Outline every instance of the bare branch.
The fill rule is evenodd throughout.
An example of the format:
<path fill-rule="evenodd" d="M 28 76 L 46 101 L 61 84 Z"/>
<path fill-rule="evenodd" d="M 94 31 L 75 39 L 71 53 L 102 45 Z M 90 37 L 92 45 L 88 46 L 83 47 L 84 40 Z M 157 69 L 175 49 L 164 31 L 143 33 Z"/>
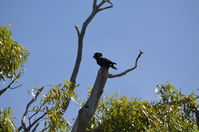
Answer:
<path fill-rule="evenodd" d="M 113 6 L 113 3 L 109 0 L 103 0 L 108 3 L 112 6 Z"/>
<path fill-rule="evenodd" d="M 113 5 L 102 8 L 98 9 L 98 11 L 101 11 L 107 9 L 114 7 L 112 6 Z"/>
<path fill-rule="evenodd" d="M 22 84 L 13 88 L 11 88 L 11 85 L 18 79 L 21 74 L 20 72 L 10 83 L 7 87 L 2 89 L 1 91 L 0 89 L 0 95 L 1 95 L 5 92 L 6 92 L 7 89 L 14 89 L 20 87 Z"/>
<path fill-rule="evenodd" d="M 140 49 L 140 52 L 136 59 L 135 64 L 135 66 L 129 69 L 128 69 L 121 73 L 115 75 L 109 74 L 108 78 L 111 78 L 120 77 L 128 73 L 129 72 L 130 72 L 137 68 L 137 64 L 139 59 L 143 53 Z"/>
<path fill-rule="evenodd" d="M 114 7 L 113 6 L 113 3 L 109 0 L 103 0 L 97 7 L 99 12 L 100 11 L 110 8 Z M 110 4 L 110 6 L 104 7 L 101 6 L 106 3 L 106 2 Z M 103 8 L 100 8 L 101 7 Z"/>
<path fill-rule="evenodd" d="M 39 108 L 33 115 L 29 117 L 29 121 L 30 120 L 36 115 L 39 113 L 42 107 L 43 106 L 48 102 L 45 102 L 41 104 Z"/>
<path fill-rule="evenodd" d="M 14 83 L 16 79 L 15 79 L 11 81 L 9 85 L 5 88 L 4 87 L 1 91 L 0 89 L 0 95 L 2 95 L 5 91 L 6 93 L 6 90 L 10 88 L 13 83 Z"/>
<path fill-rule="evenodd" d="M 5 91 L 9 88 L 7 87 L 1 90 L 0 91 L 0 95 L 1 95 L 5 92 L 7 92 Z"/>
<path fill-rule="evenodd" d="M 9 83 L 7 87 L 2 89 L 1 91 L 0 89 L 0 95 L 2 95 L 7 89 L 11 88 L 11 86 L 17 79 L 17 77 L 11 81 L 10 84 Z"/>
<path fill-rule="evenodd" d="M 25 122 L 26 122 L 26 117 L 28 113 L 29 108 L 32 103 L 37 100 L 37 98 L 43 89 L 45 87 L 41 87 L 40 90 L 39 88 L 35 96 L 36 97 L 33 97 L 31 101 L 27 104 L 25 111 L 22 117 L 21 124 L 21 125 L 23 129 L 27 129 Z"/>
<path fill-rule="evenodd" d="M 93 0 L 93 10 L 96 9 L 97 4 L 97 0 Z"/>
<path fill-rule="evenodd" d="M 31 120 L 29 116 L 28 117 L 29 125 L 31 125 Z"/>
<path fill-rule="evenodd" d="M 70 80 L 73 84 L 73 86 L 76 82 L 76 79 L 79 69 L 82 57 L 83 44 L 83 40 L 85 35 L 85 33 L 87 29 L 87 27 L 92 20 L 99 11 L 99 9 L 103 4 L 107 2 L 108 1 L 105 1 L 103 0 L 99 5 L 95 6 L 93 6 L 93 10 L 89 16 L 83 24 L 81 31 L 82 32 L 80 32 L 78 27 L 76 25 L 75 27 L 78 34 L 78 48 L 76 60 L 75 64 Z M 97 4 L 97 0 L 94 0 L 93 3 L 93 5 L 96 5 Z"/>
<path fill-rule="evenodd" d="M 79 37 L 80 33 L 78 24 L 77 26 L 76 24 L 75 27 L 78 37 Z"/>
<path fill-rule="evenodd" d="M 45 115 L 46 117 L 47 112 L 45 112 L 45 113 L 35 120 L 28 128 L 29 129 L 31 129 L 37 122 L 38 124 L 39 119 L 40 121 Z"/>
<path fill-rule="evenodd" d="M 16 89 L 22 86 L 22 84 L 21 84 L 17 86 L 11 88 L 11 87 L 8 89 Z"/>
<path fill-rule="evenodd" d="M 37 123 L 33 129 L 32 132 L 35 132 L 37 128 L 39 125 L 39 123 Z"/>
<path fill-rule="evenodd" d="M 22 128 L 22 126 L 20 126 L 17 130 L 17 132 L 20 132 Z"/>
<path fill-rule="evenodd" d="M 50 125 L 47 126 L 47 127 L 41 130 L 41 132 L 45 132 L 46 130 L 50 128 Z"/>
<path fill-rule="evenodd" d="M 82 58 L 83 44 L 83 40 L 88 26 L 98 12 L 103 10 L 105 9 L 99 9 L 103 4 L 107 2 L 108 1 L 104 1 L 104 0 L 97 5 L 97 0 L 94 0 L 93 3 L 93 9 L 91 13 L 87 19 L 85 21 L 82 26 L 81 32 L 78 27 L 79 26 L 75 26 L 76 32 L 77 30 L 78 38 L 78 46 L 76 59 L 72 74 L 71 75 L 70 80 L 72 84 L 70 85 L 70 89 L 73 90 L 74 90 L 76 84 L 76 80 L 79 70 Z M 65 112 L 68 106 L 70 101 L 70 97 L 68 97 L 64 103 L 62 108 L 61 109 L 63 110 L 63 114 Z"/>
<path fill-rule="evenodd" d="M 97 6 L 98 9 L 105 3 L 107 2 L 103 0 L 101 1 L 103 2 L 100 2 Z"/>

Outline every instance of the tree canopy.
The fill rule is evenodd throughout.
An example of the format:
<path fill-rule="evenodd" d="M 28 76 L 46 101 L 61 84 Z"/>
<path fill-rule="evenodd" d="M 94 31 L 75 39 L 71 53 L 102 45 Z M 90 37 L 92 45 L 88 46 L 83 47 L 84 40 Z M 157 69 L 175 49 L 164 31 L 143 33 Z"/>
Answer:
<path fill-rule="evenodd" d="M 108 96 L 100 101 L 97 113 L 92 120 L 89 125 L 89 129 L 93 129 L 96 128 L 103 132 L 109 131 L 110 132 L 134 132 L 132 131 L 138 132 L 143 131 L 152 132 L 156 131 L 173 132 L 185 132 L 198 131 L 197 122 L 195 117 L 195 113 L 198 107 L 197 99 L 198 97 L 196 94 L 192 93 L 188 95 L 183 94 L 172 86 L 173 85 L 166 83 L 168 84 L 157 86 L 157 93 L 160 99 L 158 101 L 152 102 L 146 101 L 142 101 L 141 98 L 134 98 L 126 96 L 121 97 L 116 94 L 110 97 Z"/>
<path fill-rule="evenodd" d="M 0 113 L 0 132 L 24 131 L 25 132 L 45 131 L 54 132 L 58 131 L 63 132 L 67 131 L 78 132 L 138 132 L 143 131 L 150 132 L 159 131 L 170 132 L 199 131 L 198 127 L 199 125 L 199 114 L 197 101 L 198 97 L 194 92 L 186 95 L 174 88 L 171 84 L 167 83 L 163 85 L 157 85 L 156 92 L 159 97 L 159 100 L 150 102 L 151 101 L 146 101 L 141 98 L 137 98 L 125 96 L 121 96 L 117 94 L 101 98 L 107 79 L 111 78 L 120 77 L 136 69 L 138 65 L 138 61 L 143 53 L 141 49 L 135 61 L 135 66 L 132 67 L 120 73 L 113 75 L 109 73 L 108 68 L 101 65 L 94 84 L 91 90 L 86 101 L 78 102 L 82 106 L 79 110 L 78 114 L 74 123 L 72 124 L 65 119 L 64 115 L 68 107 L 71 100 L 79 100 L 78 96 L 75 91 L 77 87 L 76 80 L 79 70 L 82 58 L 83 40 L 88 26 L 97 13 L 113 7 L 113 3 L 108 0 L 100 0 L 102 1 L 93 0 L 92 11 L 81 27 L 75 26 L 78 38 L 78 46 L 76 60 L 70 79 L 56 85 L 46 85 L 33 89 L 31 93 L 31 98 L 28 102 L 22 115 L 21 119 L 17 119 L 20 123 L 19 127 L 15 123 L 16 119 L 12 113 L 12 108 L 1 108 Z M 7 89 L 12 88 L 11 86 L 16 80 L 20 78 L 23 72 L 23 65 L 26 61 L 29 53 L 25 48 L 13 40 L 11 30 L 6 26 L 1 25 L 0 28 L 0 82 L 5 81 L 7 78 L 10 82 L 6 87 L 0 90 L 0 95 L 2 95 Z"/>
<path fill-rule="evenodd" d="M 5 78 L 9 78 L 10 79 L 16 77 L 17 73 L 17 72 L 19 69 L 27 59 L 29 53 L 28 52 L 24 47 L 19 44 L 15 41 L 14 41 L 12 37 L 12 33 L 10 29 L 6 26 L 2 25 L 0 27 L 0 81 L 3 80 L 5 80 Z"/>

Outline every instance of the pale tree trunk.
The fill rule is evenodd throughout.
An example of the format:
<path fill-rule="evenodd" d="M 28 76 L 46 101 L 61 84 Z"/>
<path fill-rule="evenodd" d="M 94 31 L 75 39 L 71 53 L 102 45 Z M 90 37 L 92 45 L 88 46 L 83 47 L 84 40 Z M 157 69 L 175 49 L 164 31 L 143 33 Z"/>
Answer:
<path fill-rule="evenodd" d="M 123 76 L 132 71 L 136 69 L 138 64 L 137 64 L 139 59 L 143 53 L 144 52 L 140 51 L 137 57 L 135 62 L 135 66 L 132 66 L 134 67 L 128 69 L 123 72 L 113 75 L 108 73 L 108 69 L 106 68 L 101 67 L 99 71 L 90 95 L 87 101 L 84 106 L 80 109 L 74 125 L 73 126 L 72 132 L 86 132 L 86 128 L 88 124 L 88 123 L 91 119 L 95 113 L 96 110 L 98 106 L 98 102 L 100 101 L 100 98 L 103 92 L 103 90 L 105 86 L 106 82 L 108 78 L 114 78 Z M 94 132 L 98 132 L 99 130 L 99 128 L 92 130 Z"/>
<path fill-rule="evenodd" d="M 78 117 L 77 117 L 74 125 L 73 126 L 72 132 L 85 132 L 87 126 L 89 121 L 90 121 L 96 110 L 97 109 L 98 103 L 103 92 L 104 87 L 106 83 L 108 76 L 108 69 L 106 68 L 100 68 L 100 71 L 99 69 L 98 74 L 90 95 L 85 105 L 79 110 Z"/>

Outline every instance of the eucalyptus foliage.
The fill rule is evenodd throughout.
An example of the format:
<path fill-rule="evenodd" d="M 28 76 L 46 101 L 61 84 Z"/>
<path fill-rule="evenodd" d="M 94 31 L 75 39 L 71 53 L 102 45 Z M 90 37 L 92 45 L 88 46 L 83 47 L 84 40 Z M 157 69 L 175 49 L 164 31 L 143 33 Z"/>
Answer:
<path fill-rule="evenodd" d="M 198 105 L 197 101 L 198 97 L 194 92 L 188 95 L 184 95 L 170 84 L 166 84 L 157 86 L 156 92 L 160 99 L 154 102 L 144 101 L 140 98 L 136 98 L 125 96 L 120 97 L 118 94 L 102 98 L 98 105 L 97 111 L 92 119 L 89 123 L 87 130 L 96 130 L 102 132 L 173 132 L 189 132 L 198 131 L 197 121 L 195 117 L 195 113 L 198 113 L 198 117 L 199 117 Z M 70 131 L 72 125 L 63 117 L 65 104 L 70 98 L 78 98 L 71 86 L 71 85 L 75 85 L 69 81 L 65 81 L 56 85 L 49 85 L 34 89 L 31 93 L 32 99 L 26 104 L 25 111 L 21 120 L 21 126 L 17 127 L 15 126 L 11 108 L 3 109 L 0 110 L 0 132 L 25 131 L 36 131 L 63 132 Z M 12 39 L 12 32 L 5 26 L 0 26 L 0 80 L 11 79 L 17 76 L 19 69 L 22 69 L 23 63 L 26 61 L 29 54 L 27 50 Z M 198 118 L 198 125 L 199 123 L 199 118 Z"/>
<path fill-rule="evenodd" d="M 11 113 L 12 115 L 12 109 L 11 108 L 3 109 L 1 107 L 0 114 L 0 132 L 11 132 L 17 129 L 16 128 L 14 125 L 14 117 L 13 119 Z"/>
<path fill-rule="evenodd" d="M 22 117 L 24 118 L 31 123 L 25 125 L 28 130 L 33 130 L 37 125 L 37 124 L 43 127 L 41 130 L 42 131 L 56 132 L 57 131 L 61 132 L 65 132 L 69 130 L 71 126 L 70 125 L 68 121 L 63 118 L 63 113 L 64 115 L 62 108 L 64 104 L 65 100 L 66 102 L 69 96 L 70 97 L 76 98 L 77 97 L 74 91 L 71 90 L 69 86 L 72 83 L 69 81 L 64 81 L 64 83 L 60 83 L 56 85 L 50 85 L 44 86 L 40 88 L 37 88 L 31 92 L 34 100 L 34 103 L 29 103 L 30 105 L 26 109 L 29 111 Z"/>
<path fill-rule="evenodd" d="M 67 120 L 66 121 L 63 117 L 63 113 L 64 114 L 62 109 L 64 102 L 66 102 L 68 98 L 68 97 L 72 97 L 76 98 L 76 96 L 75 92 L 71 90 L 69 86 L 72 83 L 68 81 L 63 82 L 65 83 L 61 83 L 52 87 L 42 100 L 39 102 L 42 102 L 42 104 L 46 104 L 44 110 L 47 114 L 47 117 L 45 121 L 44 122 L 44 129 L 46 129 L 50 132 L 60 131 L 61 132 L 65 132 L 69 130 L 71 126 L 70 125 Z"/>
<path fill-rule="evenodd" d="M 140 131 L 147 132 L 160 132 L 158 131 L 167 132 L 190 132 L 198 130 L 196 121 L 195 116 L 195 112 L 198 107 L 198 103 L 195 101 L 198 97 L 196 94 L 192 93 L 186 96 L 177 90 L 170 84 L 165 84 L 167 85 L 162 85 L 157 87 L 158 91 L 157 93 L 161 100 L 154 102 L 142 101 L 141 99 L 135 98 L 131 98 L 127 96 L 119 97 L 118 95 L 114 95 L 111 97 L 107 97 L 103 100 L 99 104 L 97 112 L 95 116 L 90 123 L 88 129 L 93 129 L 98 128 L 102 132 L 142 132 Z"/>
<path fill-rule="evenodd" d="M 12 37 L 12 33 L 10 29 L 6 26 L 2 25 L 0 25 L 0 81 L 5 79 L 6 78 L 13 79 L 11 78 L 16 77 L 18 69 L 21 67 L 22 67 L 23 63 L 27 60 L 28 54 L 29 54 L 27 50 L 22 46 L 15 41 L 14 41 Z"/>

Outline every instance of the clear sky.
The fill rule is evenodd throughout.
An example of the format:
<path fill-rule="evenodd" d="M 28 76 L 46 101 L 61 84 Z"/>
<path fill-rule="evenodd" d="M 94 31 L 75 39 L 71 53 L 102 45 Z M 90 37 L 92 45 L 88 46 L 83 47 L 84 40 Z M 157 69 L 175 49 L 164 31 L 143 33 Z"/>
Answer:
<path fill-rule="evenodd" d="M 85 99 L 87 95 L 87 89 L 93 86 L 99 68 L 92 56 L 97 51 L 102 52 L 104 55 L 117 63 L 118 70 L 110 70 L 111 73 L 115 74 L 133 66 L 135 59 L 138 54 L 140 49 L 145 53 L 140 59 L 138 68 L 134 71 L 122 77 L 113 79 L 109 79 L 105 87 L 104 94 L 110 95 L 120 90 L 121 95 L 126 95 L 134 97 L 141 97 L 145 100 L 152 101 L 158 99 L 154 91 L 157 84 L 162 84 L 167 81 L 183 92 L 187 94 L 199 88 L 199 61 L 198 57 L 199 43 L 199 0 L 113 0 L 114 8 L 101 12 L 97 15 L 89 26 L 84 41 L 83 58 L 77 82 L 81 85 L 77 92 L 82 99 Z M 19 123 L 26 104 L 30 100 L 31 96 L 27 94 L 27 90 L 48 84 L 56 84 L 68 80 L 73 69 L 77 47 L 77 37 L 74 25 L 81 25 L 91 11 L 92 4 L 92 0 L 0 0 L 0 24 L 6 25 L 13 24 L 12 29 L 14 39 L 29 50 L 31 54 L 25 66 L 26 71 L 20 83 L 24 85 L 16 90 L 10 90 L 0 97 L 0 107 L 12 106 L 15 116 L 20 119 L 17 122 Z M 78 106 L 73 104 L 67 112 L 67 119 L 75 118 L 75 114 L 78 110 Z"/>

